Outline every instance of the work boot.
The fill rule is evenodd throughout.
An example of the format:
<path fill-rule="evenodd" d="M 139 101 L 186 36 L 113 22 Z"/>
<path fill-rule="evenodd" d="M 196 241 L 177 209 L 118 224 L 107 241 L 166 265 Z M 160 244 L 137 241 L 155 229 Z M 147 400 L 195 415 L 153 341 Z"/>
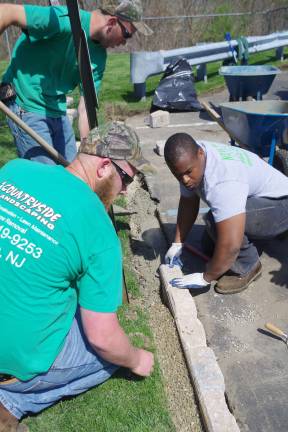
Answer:
<path fill-rule="evenodd" d="M 215 291 L 221 294 L 231 294 L 238 293 L 246 289 L 252 281 L 256 280 L 261 274 L 262 270 L 262 266 L 259 260 L 251 271 L 242 276 L 238 275 L 231 275 L 227 274 L 222 276 L 217 282 L 215 287 Z"/>
<path fill-rule="evenodd" d="M 0 402 L 0 432 L 29 432 L 29 427 L 24 424 L 19 424 L 18 418 L 14 417 Z"/>

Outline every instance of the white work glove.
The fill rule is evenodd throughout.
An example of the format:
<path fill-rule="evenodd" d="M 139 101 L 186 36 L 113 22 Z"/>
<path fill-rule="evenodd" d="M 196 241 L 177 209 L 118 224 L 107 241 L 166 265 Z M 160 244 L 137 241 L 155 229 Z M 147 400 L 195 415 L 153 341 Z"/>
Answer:
<path fill-rule="evenodd" d="M 172 266 L 176 265 L 180 266 L 180 269 L 183 265 L 183 264 L 180 258 L 181 252 L 182 254 L 183 244 L 181 243 L 172 243 L 171 247 L 168 250 L 165 256 L 165 264 L 169 264 L 169 267 L 174 267 Z"/>
<path fill-rule="evenodd" d="M 210 282 L 208 282 L 204 279 L 203 274 L 204 273 L 193 273 L 182 277 L 183 278 L 175 278 L 170 281 L 170 283 L 173 287 L 180 288 L 187 288 L 200 289 L 210 285 Z"/>

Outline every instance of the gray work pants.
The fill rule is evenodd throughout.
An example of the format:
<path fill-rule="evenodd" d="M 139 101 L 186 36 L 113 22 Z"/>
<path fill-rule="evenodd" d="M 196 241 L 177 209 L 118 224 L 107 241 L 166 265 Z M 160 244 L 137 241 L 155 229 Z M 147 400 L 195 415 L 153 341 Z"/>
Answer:
<path fill-rule="evenodd" d="M 258 251 L 252 242 L 251 239 L 271 239 L 282 233 L 288 229 L 288 196 L 277 199 L 258 197 L 251 197 L 247 199 L 246 210 L 246 217 L 245 232 L 239 254 L 236 260 L 230 270 L 239 275 L 243 275 L 251 271 L 259 259 Z M 215 242 L 216 238 L 216 226 L 211 210 L 204 217 L 206 228 L 210 238 Z"/>

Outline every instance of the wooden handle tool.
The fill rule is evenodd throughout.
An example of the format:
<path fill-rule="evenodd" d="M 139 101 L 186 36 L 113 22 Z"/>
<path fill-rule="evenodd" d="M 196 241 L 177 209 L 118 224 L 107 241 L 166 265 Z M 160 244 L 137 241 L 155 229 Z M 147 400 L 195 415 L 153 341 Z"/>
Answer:
<path fill-rule="evenodd" d="M 288 335 L 283 332 L 283 331 L 273 324 L 271 323 L 266 323 L 265 325 L 266 329 L 267 329 L 272 333 L 278 336 L 288 345 Z"/>
<path fill-rule="evenodd" d="M 211 259 L 210 258 L 194 247 L 189 244 L 185 243 L 184 242 L 184 247 L 188 250 L 193 254 L 199 257 L 205 261 L 206 262 L 207 262 Z"/>

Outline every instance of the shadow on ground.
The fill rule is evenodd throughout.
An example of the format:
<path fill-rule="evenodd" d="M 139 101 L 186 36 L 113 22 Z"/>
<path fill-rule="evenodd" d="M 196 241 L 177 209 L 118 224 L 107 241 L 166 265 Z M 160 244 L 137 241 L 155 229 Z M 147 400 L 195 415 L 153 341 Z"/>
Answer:
<path fill-rule="evenodd" d="M 254 241 L 261 259 L 263 253 L 279 262 L 281 266 L 277 269 L 269 271 L 269 279 L 272 284 L 282 287 L 288 288 L 288 272 L 287 261 L 288 237 L 281 238 L 281 237 L 264 241 Z M 165 252 L 158 247 L 157 240 L 161 232 L 160 228 L 154 229 L 145 230 L 142 236 L 142 240 L 138 240 L 132 239 L 132 251 L 137 255 L 143 256 L 146 260 L 150 261 L 159 256 L 163 264 L 165 260 Z M 192 253 L 188 249 L 184 249 L 182 257 L 183 265 L 183 273 L 186 274 L 205 271 L 205 261 Z M 202 237 L 205 229 L 203 225 L 194 225 L 187 239 L 187 243 L 192 245 L 200 251 L 207 255 L 207 251 L 202 243 Z M 175 224 L 169 223 L 161 225 L 167 239 L 172 239 L 175 231 Z M 167 248 L 171 241 L 167 240 Z"/>

